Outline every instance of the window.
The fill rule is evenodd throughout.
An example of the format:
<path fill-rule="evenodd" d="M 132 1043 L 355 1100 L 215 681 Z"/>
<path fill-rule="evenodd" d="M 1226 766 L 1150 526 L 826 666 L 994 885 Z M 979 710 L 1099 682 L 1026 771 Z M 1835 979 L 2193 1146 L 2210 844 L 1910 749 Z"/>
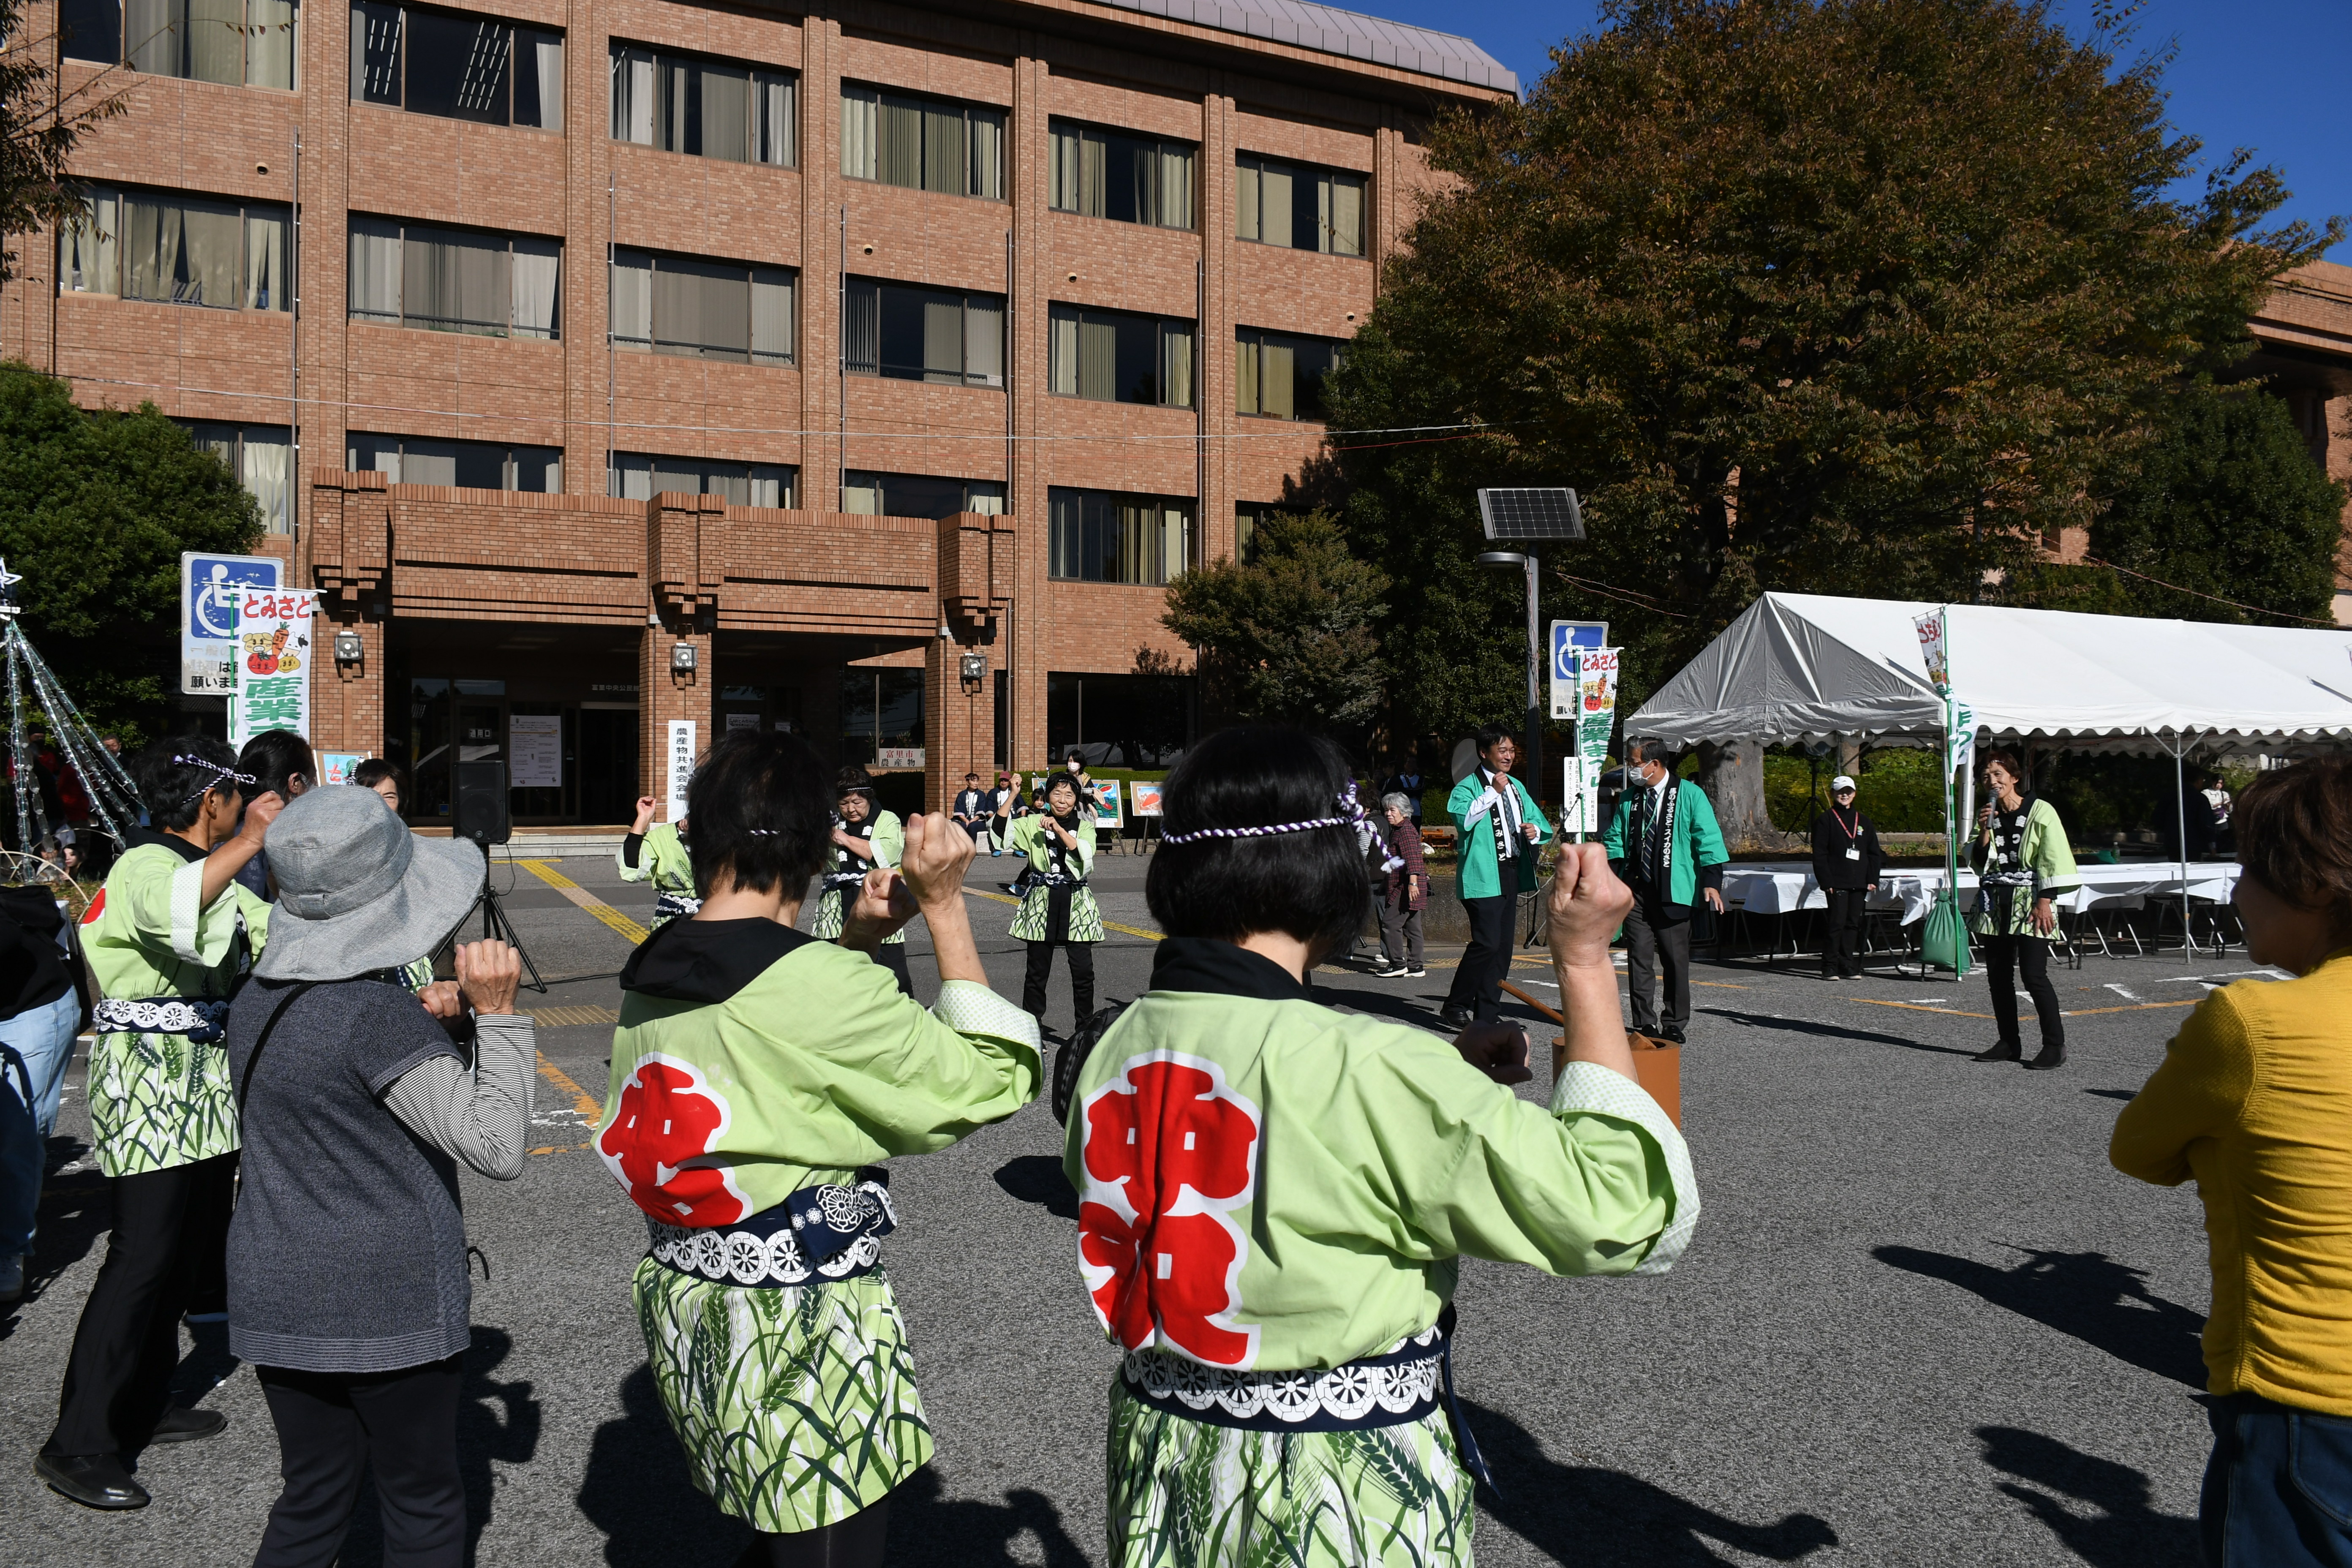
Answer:
<path fill-rule="evenodd" d="M 560 336 L 557 311 L 562 247 L 560 241 L 451 229 L 352 215 L 350 232 L 349 314 L 352 320 L 474 335 L 554 340 Z"/>
<path fill-rule="evenodd" d="M 511 446 L 492 442 L 437 440 L 392 435 L 352 434 L 347 437 L 345 469 L 352 472 L 383 471 L 388 482 L 556 494 L 562 490 L 561 448 Z"/>
<path fill-rule="evenodd" d="M 611 61 L 611 138 L 668 151 L 730 161 L 791 166 L 795 163 L 796 75 L 614 43 Z"/>
<path fill-rule="evenodd" d="M 560 32 L 511 25 L 495 18 L 423 9 L 376 0 L 357 0 L 351 11 L 351 100 L 488 124 L 532 127 L 559 132 L 562 130 L 563 37 Z"/>
<path fill-rule="evenodd" d="M 872 764 L 882 748 L 912 749 L 924 746 L 923 671 L 919 668 L 886 668 L 849 667 L 841 671 L 840 707 L 842 731 L 840 757 L 843 763 Z"/>
<path fill-rule="evenodd" d="M 851 278 L 845 280 L 846 311 L 843 349 L 848 374 L 998 388 L 1003 385 L 1003 298 Z"/>
<path fill-rule="evenodd" d="M 1047 675 L 1046 755 L 1057 759 L 1080 751 L 1090 767 L 1160 768 L 1180 761 L 1187 746 L 1191 728 L 1194 679 L 1186 676 L 1108 675 L 1052 672 Z"/>
<path fill-rule="evenodd" d="M 63 0 L 59 16 L 62 53 L 66 58 L 112 65 L 124 64 L 141 72 L 234 85 L 239 84 L 290 89 L 294 87 L 298 11 L 293 0 L 128 0 L 127 15 L 123 0 Z"/>
<path fill-rule="evenodd" d="M 1243 153 L 1237 156 L 1236 230 L 1238 238 L 1272 245 L 1358 258 L 1363 255 L 1366 177 L 1357 174 L 1315 168 Z"/>
<path fill-rule="evenodd" d="M 619 453 L 608 479 L 608 494 L 623 499 L 646 500 L 663 491 L 719 495 L 733 505 L 782 509 L 797 508 L 797 468 L 789 466 L 718 462 L 699 458 L 660 457 Z"/>
<path fill-rule="evenodd" d="M 1003 200 L 1005 118 L 1003 110 L 849 84 L 842 85 L 842 175 L 910 188 Z"/>
<path fill-rule="evenodd" d="M 1247 565 L 1256 563 L 1259 552 L 1257 530 L 1268 518 L 1288 510 L 1278 503 L 1237 502 L 1234 558 L 1235 564 Z"/>
<path fill-rule="evenodd" d="M 1059 579 L 1160 585 L 1191 563 L 1192 505 L 1186 500 L 1123 495 L 1096 490 L 1056 488 L 1049 489 L 1050 575 Z"/>
<path fill-rule="evenodd" d="M 841 509 L 844 513 L 940 519 L 965 512 L 1002 515 L 1005 510 L 1005 492 L 1003 483 L 947 478 L 852 471 L 846 475 Z"/>
<path fill-rule="evenodd" d="M 1338 341 L 1242 328 L 1236 331 L 1236 413 L 1276 418 L 1322 421 L 1328 417 L 1324 397 L 1326 378 L 1339 364 L 1345 346 Z"/>
<path fill-rule="evenodd" d="M 289 532 L 289 432 L 287 426 L 212 422 L 184 422 L 194 443 L 219 457 L 257 502 L 268 531 L 279 535 Z"/>
<path fill-rule="evenodd" d="M 118 295 L 121 298 L 214 308 L 281 311 L 288 310 L 288 208 L 92 185 L 82 192 L 83 216 L 61 231 L 59 291 Z"/>
<path fill-rule="evenodd" d="M 615 345 L 625 350 L 783 366 L 793 363 L 796 275 L 792 269 L 689 258 L 619 248 L 614 254 L 611 289 L 612 332 Z"/>
<path fill-rule="evenodd" d="M 1192 405 L 1193 323 L 1121 312 L 1087 310 L 1058 303 L 1050 307 L 1049 387 L 1053 395 L 1109 401 L 1186 406 Z"/>
<path fill-rule="evenodd" d="M 1182 229 L 1194 227 L 1194 148 L 1191 143 L 1160 140 L 1056 121 L 1050 126 L 1049 204 L 1054 209 L 1116 220 Z"/>

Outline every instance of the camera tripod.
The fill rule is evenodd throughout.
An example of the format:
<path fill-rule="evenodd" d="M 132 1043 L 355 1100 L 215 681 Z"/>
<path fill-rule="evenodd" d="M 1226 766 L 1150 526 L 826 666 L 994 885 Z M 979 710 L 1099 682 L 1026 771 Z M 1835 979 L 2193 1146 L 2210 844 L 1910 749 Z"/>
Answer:
<path fill-rule="evenodd" d="M 505 910 L 499 894 L 490 883 L 487 864 L 482 892 L 477 906 L 482 913 L 482 939 L 497 938 L 504 941 L 514 949 L 530 977 L 528 987 L 545 994 L 548 989 L 526 947 Z M 435 956 L 453 949 L 457 938 L 454 931 Z"/>

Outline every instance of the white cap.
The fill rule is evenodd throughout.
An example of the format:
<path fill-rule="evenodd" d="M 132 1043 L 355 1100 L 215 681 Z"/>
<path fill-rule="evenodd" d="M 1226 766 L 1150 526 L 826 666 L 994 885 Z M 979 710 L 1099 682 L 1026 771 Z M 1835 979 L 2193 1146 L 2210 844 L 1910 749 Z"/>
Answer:
<path fill-rule="evenodd" d="M 1856 789 L 1856 781 L 1849 775 L 1840 774 L 1832 780 L 1830 785 L 1832 793 Z"/>

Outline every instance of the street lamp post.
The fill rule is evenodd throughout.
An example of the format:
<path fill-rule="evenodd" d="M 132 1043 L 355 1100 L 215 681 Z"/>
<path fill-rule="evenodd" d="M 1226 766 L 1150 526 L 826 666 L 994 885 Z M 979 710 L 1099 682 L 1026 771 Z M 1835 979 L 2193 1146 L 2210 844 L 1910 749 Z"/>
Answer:
<path fill-rule="evenodd" d="M 1517 776 L 1530 782 L 1528 788 L 1539 797 L 1543 783 L 1543 728 L 1545 721 L 1542 690 L 1545 658 L 1539 617 L 1538 559 L 1533 552 L 1480 552 L 1476 562 L 1483 566 L 1521 570 L 1524 574 L 1527 640 L 1526 678 L 1526 711 L 1523 745 L 1524 758 Z"/>

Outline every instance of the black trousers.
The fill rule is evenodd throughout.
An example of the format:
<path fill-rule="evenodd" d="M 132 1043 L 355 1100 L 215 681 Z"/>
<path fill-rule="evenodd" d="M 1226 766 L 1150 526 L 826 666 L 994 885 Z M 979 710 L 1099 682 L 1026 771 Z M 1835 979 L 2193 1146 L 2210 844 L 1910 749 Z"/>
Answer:
<path fill-rule="evenodd" d="M 814 1530 L 785 1533 L 760 1531 L 737 1562 L 735 1568 L 879 1568 L 884 1561 L 890 1499 L 887 1496 L 845 1519 Z"/>
<path fill-rule="evenodd" d="M 2022 1046 L 2015 984 L 2020 977 L 2036 1006 L 2042 1047 L 2063 1049 L 2064 1033 L 2058 995 L 2047 972 L 2050 939 L 2035 936 L 1977 936 L 1984 955 L 1993 1009 L 2000 1042 Z"/>
<path fill-rule="evenodd" d="M 1823 888 L 1826 905 L 1822 967 L 1823 974 L 1836 973 L 1851 977 L 1859 975 L 1863 971 L 1867 894 L 1864 889 Z"/>
<path fill-rule="evenodd" d="M 329 1568 L 341 1551 L 363 1472 L 372 1468 L 381 1508 L 384 1568 L 458 1568 L 466 1557 L 467 1509 L 456 1447 L 461 1376 L 459 1357 L 420 1366 L 374 1373 L 329 1373 L 257 1366 L 280 1444 L 282 1485 L 255 1560 L 255 1568 Z"/>
<path fill-rule="evenodd" d="M 1517 897 L 1516 890 L 1487 897 L 1463 900 L 1470 929 L 1470 941 L 1449 989 L 1446 1008 L 1468 1010 L 1475 1021 L 1494 1021 L 1500 1017 L 1500 983 L 1508 973 Z"/>
<path fill-rule="evenodd" d="M 1633 1030 L 1646 1035 L 1656 1033 L 1662 1024 L 1676 1030 L 1687 1028 L 1691 1010 L 1691 909 L 1667 905 L 1646 896 L 1638 896 L 1624 922 L 1629 996 Z M 1665 1009 L 1661 1019 L 1656 977 L 1663 963 Z"/>
<path fill-rule="evenodd" d="M 58 1457 L 133 1452 L 143 1447 L 167 1405 L 169 1382 L 180 1360 L 179 1322 L 201 1278 L 221 1272 L 237 1156 L 232 1152 L 196 1163 L 111 1180 L 113 1223 L 105 1257 L 79 1321 L 60 1394 L 58 1421 L 43 1451 Z"/>
<path fill-rule="evenodd" d="M 1091 942 L 1032 941 L 1028 944 L 1022 1007 L 1042 1021 L 1045 1007 L 1047 985 L 1051 972 L 1053 953 L 1056 946 L 1062 947 L 1067 955 L 1076 1024 L 1082 1024 L 1095 1010 L 1095 979 Z"/>

